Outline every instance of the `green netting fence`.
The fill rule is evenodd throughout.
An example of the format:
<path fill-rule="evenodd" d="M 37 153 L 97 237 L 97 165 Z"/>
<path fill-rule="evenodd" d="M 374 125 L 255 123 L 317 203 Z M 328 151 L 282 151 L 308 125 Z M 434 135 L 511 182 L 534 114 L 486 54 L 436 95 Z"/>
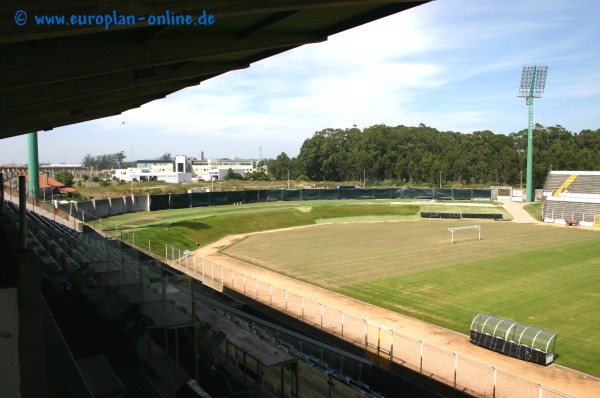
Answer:
<path fill-rule="evenodd" d="M 337 189 L 294 189 L 234 191 L 214 192 L 197 192 L 181 194 L 148 195 L 149 204 L 147 208 L 151 211 L 206 206 L 234 204 L 281 201 L 339 200 L 403 199 L 424 200 L 492 200 L 492 189 L 452 188 L 378 188 L 364 189 L 360 188 L 350 189 Z"/>

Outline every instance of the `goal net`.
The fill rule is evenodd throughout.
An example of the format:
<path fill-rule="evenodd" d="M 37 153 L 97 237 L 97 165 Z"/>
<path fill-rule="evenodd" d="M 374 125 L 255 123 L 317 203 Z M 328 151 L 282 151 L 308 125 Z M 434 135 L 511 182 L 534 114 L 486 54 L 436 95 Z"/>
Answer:
<path fill-rule="evenodd" d="M 477 234 L 478 240 L 481 240 L 481 226 L 479 225 L 474 225 L 472 226 L 455 227 L 449 228 L 448 227 L 448 231 L 451 232 L 451 243 L 455 243 L 455 232 L 463 230 L 476 230 Z"/>

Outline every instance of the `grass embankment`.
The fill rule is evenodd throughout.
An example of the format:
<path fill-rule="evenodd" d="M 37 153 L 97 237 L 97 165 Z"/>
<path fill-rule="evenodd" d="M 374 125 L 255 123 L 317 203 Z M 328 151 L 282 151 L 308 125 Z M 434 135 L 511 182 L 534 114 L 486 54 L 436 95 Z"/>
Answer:
<path fill-rule="evenodd" d="M 171 210 L 148 213 L 136 213 L 113 217 L 102 220 L 102 229 L 130 243 L 134 242 L 141 247 L 149 248 L 158 255 L 163 255 L 165 244 L 172 245 L 183 250 L 194 250 L 198 245 L 203 246 L 230 235 L 315 224 L 326 219 L 363 218 L 391 218 L 415 217 L 420 206 L 412 205 L 395 206 L 354 203 L 335 204 L 312 203 L 308 207 L 306 202 L 296 203 L 282 204 L 278 203 Z"/>
<path fill-rule="evenodd" d="M 524 210 L 528 212 L 533 218 L 537 220 L 541 220 L 541 216 L 542 208 L 541 203 L 533 203 L 524 206 Z"/>

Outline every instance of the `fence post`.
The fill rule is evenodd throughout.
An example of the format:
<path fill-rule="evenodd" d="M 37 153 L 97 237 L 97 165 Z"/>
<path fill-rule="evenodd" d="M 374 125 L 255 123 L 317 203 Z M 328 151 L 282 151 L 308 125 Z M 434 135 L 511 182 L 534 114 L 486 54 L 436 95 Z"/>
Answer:
<path fill-rule="evenodd" d="M 496 396 L 496 387 L 497 375 L 497 371 L 495 367 L 493 367 L 493 398 L 497 397 Z"/>
<path fill-rule="evenodd" d="M 420 348 L 420 373 L 424 372 L 423 371 L 423 360 L 424 344 L 421 340 L 420 343 L 421 343 Z"/>
<path fill-rule="evenodd" d="M 244 272 L 243 277 L 243 292 L 245 295 L 246 291 L 246 275 Z"/>
<path fill-rule="evenodd" d="M 540 383 L 539 390 L 539 398 L 542 398 L 543 396 L 543 388 L 541 384 Z"/>
<path fill-rule="evenodd" d="M 393 359 L 394 343 L 394 333 L 392 329 L 391 333 L 390 342 L 390 362 L 393 363 Z"/>
<path fill-rule="evenodd" d="M 340 310 L 341 314 L 341 330 L 342 340 L 344 337 L 344 313 L 341 311 Z"/>
<path fill-rule="evenodd" d="M 457 382 L 457 371 L 458 357 L 456 353 L 454 353 L 455 358 L 454 365 L 454 388 L 456 388 Z"/>
<path fill-rule="evenodd" d="M 382 327 L 378 326 L 378 332 L 377 351 L 377 363 L 380 364 L 381 344 L 381 328 Z"/>
<path fill-rule="evenodd" d="M 368 325 L 367 321 L 363 319 L 363 320 L 365 324 L 365 354 L 369 353 L 368 352 Z"/>
<path fill-rule="evenodd" d="M 323 328 L 323 304 L 320 304 L 320 321 L 321 331 Z"/>
<path fill-rule="evenodd" d="M 304 320 L 304 296 L 302 296 L 302 300 L 301 304 L 302 302 L 301 309 L 302 309 L 301 314 L 301 319 Z"/>

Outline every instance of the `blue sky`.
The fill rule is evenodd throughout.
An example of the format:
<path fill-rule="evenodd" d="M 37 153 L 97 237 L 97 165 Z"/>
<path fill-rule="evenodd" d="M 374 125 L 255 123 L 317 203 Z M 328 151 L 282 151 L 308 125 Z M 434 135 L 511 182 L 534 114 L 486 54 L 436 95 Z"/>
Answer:
<path fill-rule="evenodd" d="M 303 141 L 324 128 L 363 128 L 376 124 L 417 126 L 421 123 L 441 130 L 467 133 L 484 130 L 507 134 L 527 128 L 527 109 L 524 98 L 516 98 L 522 65 L 547 65 L 549 69 L 544 97 L 534 102 L 534 121 L 547 126 L 560 125 L 573 132 L 600 127 L 600 0 L 438 0 L 331 37 L 324 43 L 305 46 L 254 64 L 249 69 L 231 72 L 118 116 L 39 133 L 39 161 L 77 163 L 88 153 L 95 155 L 125 151 L 128 159 L 156 158 L 166 152 L 199 157 L 202 150 L 205 157 L 258 158 L 262 146 L 262 157 L 273 158 L 282 152 L 296 157 Z M 0 140 L 0 163 L 27 162 L 26 136 Z"/>

